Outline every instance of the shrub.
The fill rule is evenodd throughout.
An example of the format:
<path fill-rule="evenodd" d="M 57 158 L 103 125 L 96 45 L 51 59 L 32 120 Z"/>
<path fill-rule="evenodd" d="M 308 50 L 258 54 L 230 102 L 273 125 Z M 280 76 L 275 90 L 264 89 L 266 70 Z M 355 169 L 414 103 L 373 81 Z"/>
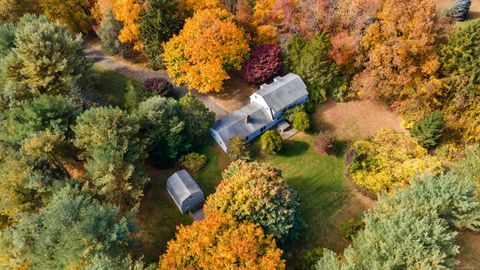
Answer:
<path fill-rule="evenodd" d="M 453 161 L 459 151 L 457 144 L 453 142 L 448 142 L 450 143 L 442 143 L 437 149 L 435 153 L 438 156 L 446 161 Z"/>
<path fill-rule="evenodd" d="M 148 91 L 155 93 L 161 96 L 167 97 L 172 96 L 173 92 L 173 87 L 171 83 L 165 78 L 153 78 L 145 80 L 144 84 L 144 88 Z"/>
<path fill-rule="evenodd" d="M 429 115 L 419 122 L 414 124 L 414 125 L 410 131 L 410 133 L 419 143 L 421 145 L 426 148 L 430 148 L 436 145 L 438 140 L 442 135 L 444 125 L 445 121 L 442 113 L 438 111 L 435 111 Z"/>
<path fill-rule="evenodd" d="M 442 171 L 441 162 L 437 157 L 430 156 L 425 148 L 421 147 L 416 140 L 407 135 L 388 129 L 383 129 L 367 140 L 356 141 L 352 146 L 354 153 L 351 164 L 348 167 L 348 171 L 354 182 L 361 187 L 376 192 L 384 191 L 392 193 L 395 187 L 403 187 L 409 185 L 412 177 L 417 174 L 434 174 Z"/>
<path fill-rule="evenodd" d="M 310 127 L 310 121 L 309 117 L 307 113 L 303 111 L 301 111 L 296 114 L 292 124 L 294 128 L 300 131 L 305 131 L 309 129 Z"/>
<path fill-rule="evenodd" d="M 216 189 L 215 193 L 209 196 L 205 204 L 204 209 L 207 216 L 216 212 L 232 214 L 237 220 L 241 221 L 245 220 L 261 226 L 266 233 L 271 234 L 283 244 L 288 244 L 297 236 L 301 226 L 298 195 L 289 185 L 282 176 L 280 171 L 267 164 L 255 162 L 247 162 L 243 160 L 239 160 L 234 162 L 224 171 L 222 180 Z"/>
<path fill-rule="evenodd" d="M 323 248 L 318 247 L 313 249 L 307 250 L 303 250 L 300 255 L 298 259 L 298 264 L 296 269 L 303 270 L 311 270 L 315 269 L 315 266 L 317 262 L 322 256 L 324 252 Z"/>
<path fill-rule="evenodd" d="M 127 111 L 132 112 L 137 109 L 139 104 L 142 100 L 142 93 L 143 91 L 138 87 L 134 81 L 130 80 L 127 83 L 125 90 L 124 99 L 124 106 Z"/>
<path fill-rule="evenodd" d="M 449 16 L 458 21 L 465 21 L 467 18 L 471 4 L 471 0 L 457 0 L 448 12 L 448 16 Z"/>
<path fill-rule="evenodd" d="M 272 130 L 268 130 L 261 136 L 260 141 L 261 149 L 269 153 L 274 154 L 278 153 L 281 150 L 283 141 L 281 137 L 278 133 L 277 131 Z"/>
<path fill-rule="evenodd" d="M 365 225 L 362 219 L 354 218 L 349 218 L 351 219 L 344 220 L 340 226 L 340 231 L 343 236 L 348 240 L 352 240 L 356 233 L 364 228 Z"/>
<path fill-rule="evenodd" d="M 114 18 L 115 16 L 112 10 L 108 10 L 103 16 L 102 20 L 98 29 L 96 32 L 100 39 L 102 48 L 106 53 L 110 55 L 114 55 L 120 53 L 122 49 L 122 44 L 118 40 L 118 36 L 122 28 L 122 24 Z"/>
<path fill-rule="evenodd" d="M 180 161 L 181 166 L 185 168 L 189 171 L 192 172 L 196 172 L 198 171 L 205 166 L 207 162 L 207 158 L 205 155 L 197 153 L 191 153 L 181 157 L 179 163 Z"/>
<path fill-rule="evenodd" d="M 320 132 L 316 137 L 314 143 L 314 148 L 316 152 L 320 155 L 326 155 L 330 153 L 333 147 L 333 140 L 331 136 L 326 132 Z"/>
<path fill-rule="evenodd" d="M 283 114 L 284 119 L 292 123 L 294 121 L 296 114 L 300 112 L 305 111 L 305 107 L 303 103 L 302 105 L 300 105 L 287 109 Z"/>
<path fill-rule="evenodd" d="M 234 161 L 239 159 L 248 160 L 250 159 L 250 155 L 247 144 L 246 140 L 239 136 L 235 136 L 230 139 L 228 146 L 228 155 L 231 161 Z"/>
<path fill-rule="evenodd" d="M 281 67 L 280 48 L 277 44 L 265 44 L 264 45 L 260 45 L 252 50 L 250 58 L 246 62 L 242 70 L 242 75 L 245 80 L 249 82 L 258 84 L 262 83 L 278 73 Z"/>

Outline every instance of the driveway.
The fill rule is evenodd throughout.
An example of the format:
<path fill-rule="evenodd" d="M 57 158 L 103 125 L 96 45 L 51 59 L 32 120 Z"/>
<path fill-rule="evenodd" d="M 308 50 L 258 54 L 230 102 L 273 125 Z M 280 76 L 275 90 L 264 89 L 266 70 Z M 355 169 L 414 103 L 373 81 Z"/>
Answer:
<path fill-rule="evenodd" d="M 167 74 L 151 70 L 147 70 L 134 64 L 119 60 L 105 54 L 103 52 L 91 45 L 87 44 L 84 48 L 84 52 L 87 57 L 92 59 L 97 64 L 103 67 L 123 74 L 130 77 L 143 81 L 150 78 L 165 78 L 171 81 L 171 78 Z M 199 93 L 192 89 L 192 94 L 194 95 L 205 104 L 205 106 L 216 114 L 216 120 L 228 114 L 229 112 L 216 103 L 210 98 L 207 95 Z M 177 96 L 182 96 L 186 94 L 188 90 L 184 87 L 174 86 L 174 91 Z"/>

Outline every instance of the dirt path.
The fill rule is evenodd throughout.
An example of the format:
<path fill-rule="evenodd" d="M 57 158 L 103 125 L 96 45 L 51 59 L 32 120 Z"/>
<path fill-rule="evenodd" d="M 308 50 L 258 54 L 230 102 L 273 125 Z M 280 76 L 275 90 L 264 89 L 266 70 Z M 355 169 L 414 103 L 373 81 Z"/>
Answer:
<path fill-rule="evenodd" d="M 130 77 L 143 81 L 150 78 L 157 78 L 159 77 L 171 80 L 169 76 L 163 72 L 158 71 L 148 70 L 143 67 L 114 58 L 105 54 L 94 46 L 90 44 L 86 44 L 84 50 L 86 56 L 94 60 L 95 63 L 103 67 L 123 74 Z M 199 99 L 212 111 L 216 113 L 216 120 L 228 114 L 229 112 L 206 95 L 199 93 L 196 91 L 190 91 Z M 184 96 L 187 92 L 187 88 L 175 86 L 174 91 L 177 96 Z"/>

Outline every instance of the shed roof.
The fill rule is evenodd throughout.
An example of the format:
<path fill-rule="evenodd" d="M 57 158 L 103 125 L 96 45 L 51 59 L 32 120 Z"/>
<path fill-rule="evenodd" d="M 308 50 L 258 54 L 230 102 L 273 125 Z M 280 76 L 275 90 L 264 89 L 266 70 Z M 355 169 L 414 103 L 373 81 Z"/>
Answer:
<path fill-rule="evenodd" d="M 213 127 L 218 133 L 226 145 L 232 137 L 237 135 L 241 137 L 245 137 L 251 134 L 272 122 L 271 116 L 269 115 L 268 111 L 264 109 L 261 105 L 254 103 L 250 103 L 244 107 L 218 120 Z M 244 123 L 244 116 L 248 114 L 248 123 Z"/>
<path fill-rule="evenodd" d="M 172 198 L 178 207 L 182 210 L 181 206 L 184 200 L 188 198 L 191 195 L 198 192 L 203 192 L 199 186 L 190 174 L 185 170 L 181 170 L 176 172 L 169 177 L 167 181 L 167 188 Z"/>
<path fill-rule="evenodd" d="M 261 85 L 260 90 L 254 93 L 263 97 L 268 106 L 276 112 L 280 111 L 286 108 L 296 101 L 303 97 L 308 96 L 307 88 L 305 84 L 301 78 L 297 74 L 290 73 L 282 77 L 276 77 L 273 83 L 269 84 L 265 84 Z"/>

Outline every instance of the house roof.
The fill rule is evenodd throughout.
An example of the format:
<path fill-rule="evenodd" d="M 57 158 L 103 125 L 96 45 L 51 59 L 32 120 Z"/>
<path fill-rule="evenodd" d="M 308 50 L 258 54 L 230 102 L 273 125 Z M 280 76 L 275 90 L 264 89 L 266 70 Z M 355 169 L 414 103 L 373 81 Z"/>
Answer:
<path fill-rule="evenodd" d="M 254 103 L 250 103 L 244 107 L 218 120 L 213 127 L 214 130 L 216 130 L 226 145 L 228 145 L 230 138 L 237 135 L 241 137 L 245 137 L 260 129 L 270 123 L 272 120 L 268 112 L 261 105 Z M 248 115 L 248 123 L 245 123 L 244 120 L 245 115 Z"/>
<path fill-rule="evenodd" d="M 181 206 L 182 206 L 183 201 L 193 194 L 199 192 L 203 192 L 199 186 L 190 174 L 185 170 L 181 170 L 176 172 L 169 177 L 167 181 L 167 189 L 172 198 L 181 211 L 182 210 Z"/>
<path fill-rule="evenodd" d="M 280 111 L 286 108 L 294 102 L 305 96 L 309 95 L 308 94 L 306 86 L 302 79 L 298 75 L 290 73 L 282 77 L 276 77 L 273 83 L 269 84 L 265 84 L 261 85 L 260 90 L 254 93 L 263 97 L 268 106 L 276 112 Z"/>

